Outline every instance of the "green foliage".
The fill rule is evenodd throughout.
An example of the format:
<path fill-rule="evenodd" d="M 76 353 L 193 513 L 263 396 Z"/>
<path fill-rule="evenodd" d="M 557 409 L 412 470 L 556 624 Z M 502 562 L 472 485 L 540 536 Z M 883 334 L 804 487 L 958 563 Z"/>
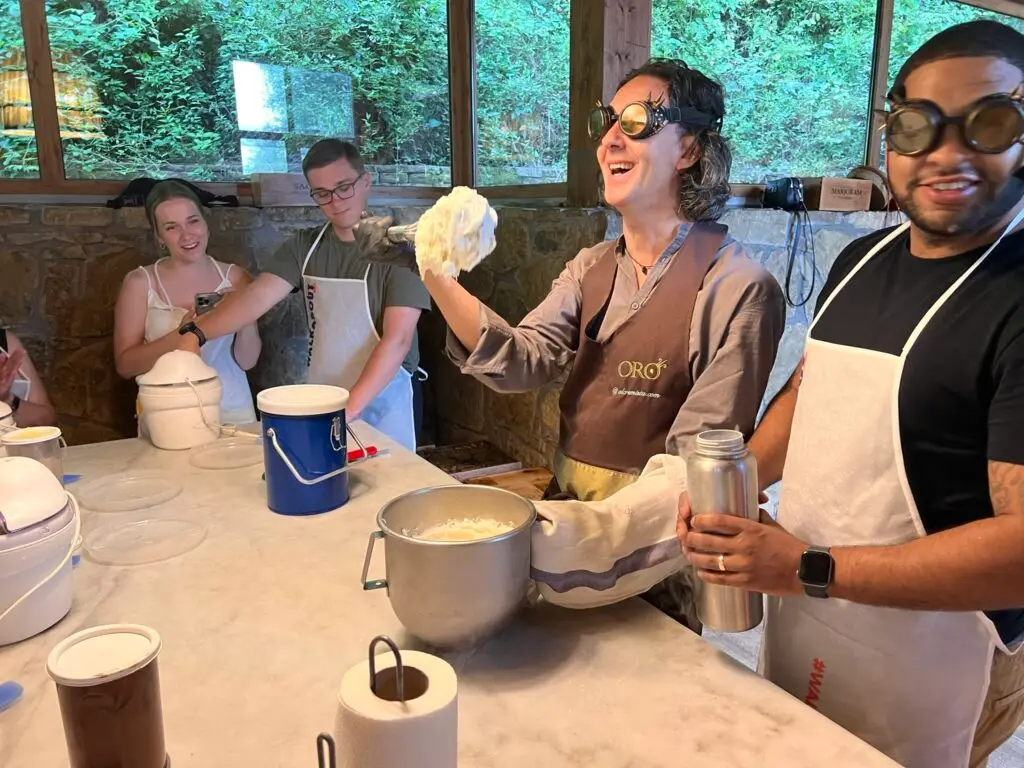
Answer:
<path fill-rule="evenodd" d="M 727 113 L 723 133 L 731 140 L 734 152 L 733 181 L 756 182 L 781 176 L 843 174 L 863 162 L 868 126 L 870 73 L 876 0 L 653 0 L 652 55 L 679 57 L 720 81 L 725 88 Z M 890 78 L 915 49 L 939 30 L 974 18 L 998 18 L 1024 30 L 1024 22 L 947 0 L 897 0 L 890 59 Z"/>
<path fill-rule="evenodd" d="M 350 76 L 356 139 L 371 163 L 447 166 L 450 154 L 446 0 L 47 0 L 51 42 L 59 77 L 89 81 L 102 107 L 103 139 L 65 139 L 65 165 L 71 178 L 103 178 L 177 174 L 197 180 L 237 179 L 242 175 L 232 62 L 239 60 Z M 844 173 L 862 161 L 868 124 L 868 89 L 876 0 L 653 0 L 652 54 L 680 57 L 724 83 L 727 101 L 725 132 L 735 148 L 734 182 L 755 182 L 782 175 Z M 477 145 L 483 184 L 512 182 L 516 165 L 552 168 L 540 181 L 564 177 L 568 130 L 569 0 L 477 0 Z M 897 0 L 889 77 L 928 36 L 954 23 L 980 17 L 1006 18 L 949 0 Z M 0 176 L 37 175 L 33 139 L 0 135 Z M 17 0 L 0 0 L 0 53 L 22 47 Z M 317 138 L 293 130 L 283 135 L 291 168 L 298 168 L 302 150 Z M 309 97 L 326 106 L 348 97 L 325 85 Z M 282 134 L 240 134 L 280 140 Z"/>
<path fill-rule="evenodd" d="M 483 184 L 500 184 L 514 181 L 514 176 L 503 169 L 509 166 L 555 166 L 561 169 L 560 180 L 565 180 L 565 165 L 568 145 L 569 59 L 569 0 L 476 0 L 478 163 Z"/>
<path fill-rule="evenodd" d="M 0 178 L 38 177 L 38 164 L 36 156 L 35 142 L 33 138 L 10 136 L 0 133 Z M 20 10 L 18 0 L 0 0 L 0 62 L 10 53 L 14 51 L 23 50 L 23 36 L 20 24 Z M 3 80 L 0 80 L 0 109 L 4 104 Z M 1 79 L 9 68 L 0 63 L 0 75 Z"/>

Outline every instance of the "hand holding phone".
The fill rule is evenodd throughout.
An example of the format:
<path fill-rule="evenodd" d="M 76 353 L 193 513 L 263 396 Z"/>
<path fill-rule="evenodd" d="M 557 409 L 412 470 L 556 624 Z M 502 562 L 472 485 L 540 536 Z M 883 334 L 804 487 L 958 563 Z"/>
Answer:
<path fill-rule="evenodd" d="M 25 358 L 25 351 L 18 349 L 12 355 L 5 350 L 0 355 L 0 400 L 7 401 L 10 399 L 12 388 L 18 378 L 21 366 Z"/>
<path fill-rule="evenodd" d="M 195 312 L 196 316 L 201 316 L 213 309 L 218 302 L 223 298 L 222 294 L 214 292 L 212 293 L 200 293 L 195 295 Z"/>

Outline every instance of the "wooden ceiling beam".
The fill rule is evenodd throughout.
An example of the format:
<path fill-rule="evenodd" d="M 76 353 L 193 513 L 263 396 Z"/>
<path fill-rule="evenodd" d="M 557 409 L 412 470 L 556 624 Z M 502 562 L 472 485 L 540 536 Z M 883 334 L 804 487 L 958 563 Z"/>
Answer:
<path fill-rule="evenodd" d="M 608 104 L 622 78 L 630 71 L 644 63 L 650 57 L 651 37 L 651 0 L 570 0 L 570 100 L 567 204 L 573 207 L 593 207 L 600 203 L 599 175 L 594 146 L 587 133 L 588 115 L 598 101 Z"/>

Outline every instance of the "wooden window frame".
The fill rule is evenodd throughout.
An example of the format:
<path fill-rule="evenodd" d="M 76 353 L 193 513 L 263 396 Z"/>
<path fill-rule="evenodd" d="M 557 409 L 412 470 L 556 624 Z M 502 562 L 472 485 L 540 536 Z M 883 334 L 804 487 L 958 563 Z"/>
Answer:
<path fill-rule="evenodd" d="M 587 114 L 598 100 L 609 100 L 622 76 L 650 56 L 652 0 L 570 0 L 570 85 L 568 166 L 566 183 L 478 187 L 476 101 L 475 0 L 447 0 L 449 88 L 450 92 L 452 184 L 473 187 L 491 200 L 593 207 L 601 204 L 594 147 L 586 132 Z M 129 180 L 66 180 L 55 93 L 45 5 L 41 0 L 19 0 L 39 166 L 38 179 L 0 179 L 0 196 L 31 202 L 39 198 L 58 198 L 69 203 L 118 195 Z M 864 160 L 872 166 L 879 157 L 895 0 L 877 0 Z M 374 186 L 373 202 L 432 201 L 446 193 L 451 187 L 401 186 Z M 762 184 L 732 184 L 731 207 L 758 206 L 764 189 Z M 1024 19 L 1024 7 L 1011 0 L 957 0 L 964 4 Z M 244 203 L 253 200 L 250 182 L 200 183 L 217 194 L 234 194 Z"/>
<path fill-rule="evenodd" d="M 864 164 L 875 166 L 880 156 L 882 144 L 882 130 L 885 119 L 885 98 L 888 92 L 888 72 L 890 61 L 891 42 L 896 0 L 877 0 L 868 110 L 868 133 L 865 143 Z M 1024 19 L 1024 7 L 1014 0 L 955 0 L 961 4 L 1010 16 Z"/>

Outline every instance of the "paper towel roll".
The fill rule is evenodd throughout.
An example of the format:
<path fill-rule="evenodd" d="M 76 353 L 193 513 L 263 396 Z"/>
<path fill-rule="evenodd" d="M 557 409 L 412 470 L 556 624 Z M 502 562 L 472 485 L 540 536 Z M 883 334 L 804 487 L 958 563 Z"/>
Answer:
<path fill-rule="evenodd" d="M 376 695 L 370 688 L 370 660 L 353 666 L 344 676 L 341 687 L 334 730 L 339 768 L 457 768 L 457 679 L 454 669 L 443 659 L 418 651 L 401 651 L 406 703 L 381 697 L 395 698 L 395 657 L 388 653 L 374 658 L 378 683 Z"/>

